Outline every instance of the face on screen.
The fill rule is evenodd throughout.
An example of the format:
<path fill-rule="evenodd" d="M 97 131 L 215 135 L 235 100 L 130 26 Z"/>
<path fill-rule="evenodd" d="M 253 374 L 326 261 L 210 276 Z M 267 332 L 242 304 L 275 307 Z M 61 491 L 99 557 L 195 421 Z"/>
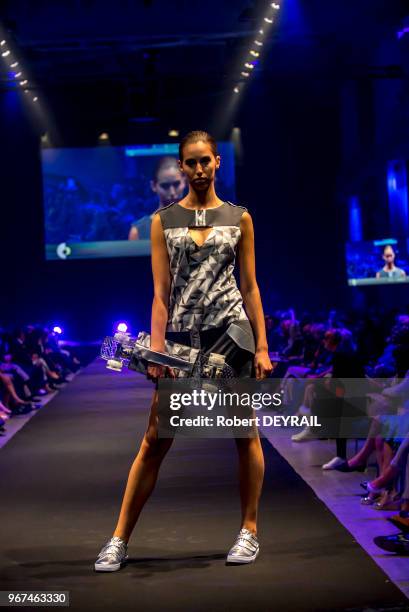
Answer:
<path fill-rule="evenodd" d="M 395 254 L 393 249 L 391 248 L 393 247 L 386 247 L 384 251 L 383 257 L 384 261 L 388 264 L 393 264 L 395 259 Z"/>
<path fill-rule="evenodd" d="M 162 168 L 158 171 L 157 176 L 155 181 L 151 181 L 151 188 L 158 196 L 161 205 L 166 205 L 172 201 L 182 199 L 186 184 L 186 180 L 184 176 L 180 171 L 176 165 L 166 167 Z"/>

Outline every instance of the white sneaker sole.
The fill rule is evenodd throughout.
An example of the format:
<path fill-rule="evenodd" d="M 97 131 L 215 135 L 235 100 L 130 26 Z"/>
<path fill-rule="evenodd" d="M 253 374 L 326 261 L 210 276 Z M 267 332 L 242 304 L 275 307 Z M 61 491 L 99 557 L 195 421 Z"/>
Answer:
<path fill-rule="evenodd" d="M 228 563 L 235 563 L 242 564 L 254 562 L 257 557 L 259 553 L 259 548 L 258 548 L 254 555 L 250 557 L 241 557 L 236 555 L 232 556 L 228 555 L 226 561 Z"/>
<path fill-rule="evenodd" d="M 95 571 L 104 572 L 111 572 L 118 571 L 124 564 L 125 566 L 127 559 L 128 561 L 128 554 L 123 561 L 121 563 L 113 564 L 107 565 L 109 564 L 101 564 L 95 563 L 94 566 Z"/>

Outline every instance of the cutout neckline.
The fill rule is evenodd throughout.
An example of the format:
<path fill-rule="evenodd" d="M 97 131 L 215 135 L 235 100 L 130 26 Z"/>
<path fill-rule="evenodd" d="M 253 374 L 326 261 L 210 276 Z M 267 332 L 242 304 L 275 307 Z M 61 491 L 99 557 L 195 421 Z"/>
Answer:
<path fill-rule="evenodd" d="M 201 249 L 205 244 L 210 237 L 213 232 L 214 228 L 212 227 L 211 226 L 209 234 L 206 237 L 202 244 L 200 245 L 195 241 L 190 231 L 190 228 L 187 228 L 187 233 L 192 241 L 196 246 L 199 249 Z M 202 230 L 195 230 L 201 232 L 199 233 L 204 233 L 204 229 Z"/>

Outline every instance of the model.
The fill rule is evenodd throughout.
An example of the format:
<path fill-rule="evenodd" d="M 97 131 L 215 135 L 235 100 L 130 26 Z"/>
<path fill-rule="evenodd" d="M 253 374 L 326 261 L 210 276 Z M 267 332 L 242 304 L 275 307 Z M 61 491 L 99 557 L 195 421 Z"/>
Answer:
<path fill-rule="evenodd" d="M 233 321 L 242 329 L 244 344 L 226 347 L 229 353 L 229 363 L 234 369 L 237 377 L 266 378 L 273 368 L 269 358 L 263 309 L 255 272 L 254 235 L 252 219 L 246 208 L 220 200 L 215 191 L 215 176 L 221 161 L 214 138 L 205 131 L 193 131 L 186 135 L 179 145 L 179 165 L 190 187 L 186 197 L 158 210 L 152 220 L 151 234 L 154 293 L 151 324 L 151 349 L 164 352 L 165 338 L 205 349 L 214 345 Z M 158 392 L 156 388 L 151 405 L 148 427 L 130 471 L 117 525 L 111 538 L 102 548 L 95 563 L 95 571 L 117 571 L 126 562 L 128 541 L 142 509 L 153 490 L 161 464 L 174 438 L 158 438 Z M 234 544 L 227 556 L 227 563 L 249 563 L 255 560 L 259 552 L 257 533 L 257 512 L 264 474 L 264 458 L 257 430 L 253 438 L 235 438 L 239 456 L 239 475 L 242 517 L 241 528 Z M 163 367 L 151 364 L 148 369 L 148 377 L 157 383 L 159 377 L 172 374 Z M 240 274 L 240 292 L 237 286 L 233 273 L 236 254 L 239 262 Z M 225 354 L 218 343 L 218 352 Z"/>

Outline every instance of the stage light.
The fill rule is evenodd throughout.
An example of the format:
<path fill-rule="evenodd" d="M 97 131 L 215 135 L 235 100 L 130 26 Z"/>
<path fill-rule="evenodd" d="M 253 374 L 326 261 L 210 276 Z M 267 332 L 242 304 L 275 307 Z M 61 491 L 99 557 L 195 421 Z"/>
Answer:
<path fill-rule="evenodd" d="M 30 90 L 26 89 L 25 88 L 24 93 L 29 93 L 29 91 Z"/>
<path fill-rule="evenodd" d="M 13 63 L 9 66 L 13 68 L 14 68 L 18 66 L 19 65 L 17 61 Z"/>
<path fill-rule="evenodd" d="M 2 40 L 0 43 L 1 47 L 2 46 L 6 44 L 6 40 Z"/>
<path fill-rule="evenodd" d="M 409 33 L 409 26 L 407 26 L 402 29 L 402 30 L 397 32 L 397 36 L 399 40 L 407 34 Z"/>
<path fill-rule="evenodd" d="M 243 65 L 247 68 L 251 70 L 254 69 L 254 64 L 248 63 L 247 62 Z"/>
<path fill-rule="evenodd" d="M 109 141 L 109 134 L 107 132 L 103 132 L 99 134 L 98 139 L 100 141 L 105 142 Z"/>
<path fill-rule="evenodd" d="M 17 73 L 13 76 L 16 78 L 20 78 L 18 77 L 22 76 L 22 72 L 21 71 Z"/>
<path fill-rule="evenodd" d="M 39 99 L 38 98 L 36 95 L 33 99 L 34 103 L 35 102 Z"/>
<path fill-rule="evenodd" d="M 27 84 L 29 82 L 26 80 L 22 80 L 24 81 L 20 81 L 20 85 L 23 86 Z"/>
<path fill-rule="evenodd" d="M 254 43 L 258 46 L 262 46 L 263 44 L 262 42 L 256 39 L 255 41 L 254 39 Z"/>
<path fill-rule="evenodd" d="M 10 51 L 8 50 L 7 50 L 6 51 L 2 53 L 3 58 L 4 57 L 8 57 L 6 56 L 10 55 Z"/>
<path fill-rule="evenodd" d="M 56 334 L 61 335 L 63 332 L 62 328 L 59 326 L 54 326 L 52 331 Z"/>
<path fill-rule="evenodd" d="M 169 129 L 168 136 L 173 137 L 179 137 L 179 130 L 173 129 L 171 129 L 170 131 Z"/>
<path fill-rule="evenodd" d="M 279 5 L 275 3 L 271 3 L 271 7 L 276 10 L 279 10 L 280 9 L 280 5 Z"/>
<path fill-rule="evenodd" d="M 264 17 L 264 21 L 271 24 L 272 22 L 273 24 L 273 20 L 267 17 Z"/>
<path fill-rule="evenodd" d="M 259 57 L 260 54 L 254 50 L 250 50 L 250 54 L 255 57 Z"/>
<path fill-rule="evenodd" d="M 239 88 L 236 86 L 233 91 L 235 92 L 233 93 L 239 93 Z"/>
<path fill-rule="evenodd" d="M 126 333 L 128 329 L 128 325 L 124 322 L 122 322 L 117 325 L 117 331 L 120 332 Z"/>
<path fill-rule="evenodd" d="M 249 77 L 250 73 L 248 72 L 243 71 L 242 70 L 241 75 L 245 77 Z"/>
<path fill-rule="evenodd" d="M 265 30 L 261 29 L 259 30 L 259 34 L 264 35 L 264 31 Z"/>

